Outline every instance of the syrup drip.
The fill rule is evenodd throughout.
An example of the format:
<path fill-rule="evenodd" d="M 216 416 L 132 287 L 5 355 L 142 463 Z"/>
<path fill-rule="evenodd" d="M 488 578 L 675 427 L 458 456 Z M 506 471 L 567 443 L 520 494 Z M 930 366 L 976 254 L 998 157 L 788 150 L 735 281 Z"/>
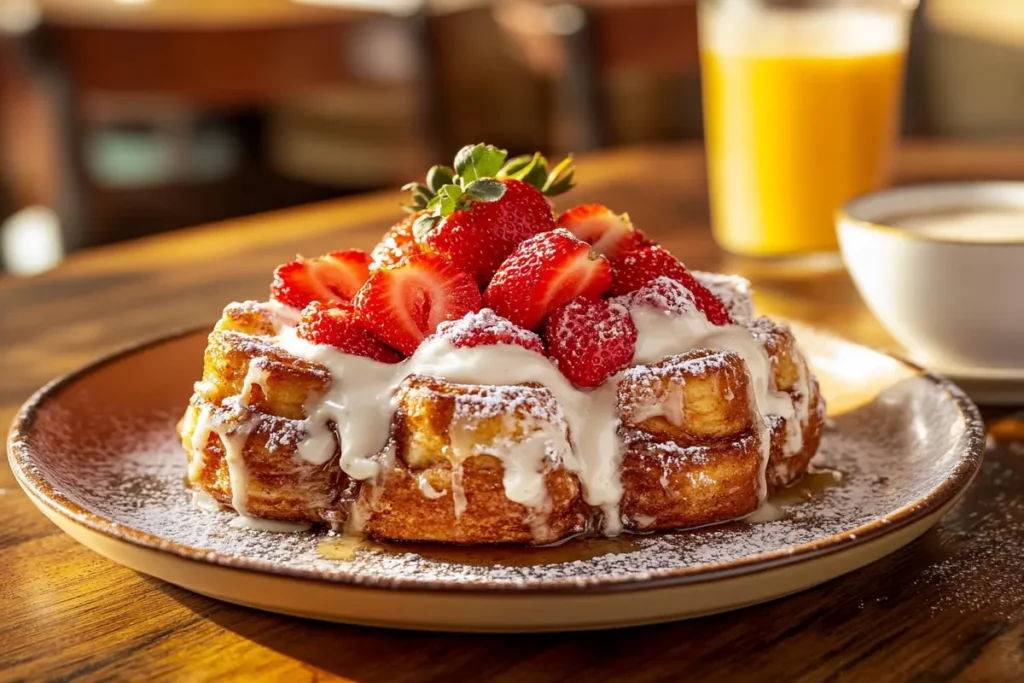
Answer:
<path fill-rule="evenodd" d="M 590 559 L 604 555 L 629 553 L 639 550 L 642 536 L 624 534 L 613 538 L 591 537 L 564 539 L 556 544 L 544 546 L 467 546 L 440 544 L 389 543 L 385 545 L 363 537 L 349 536 L 330 537 L 318 542 L 316 551 L 323 559 L 345 562 L 354 560 L 361 552 L 376 552 L 399 556 L 411 554 L 433 561 L 476 566 L 506 566 L 511 567 L 534 566 Z"/>
<path fill-rule="evenodd" d="M 845 482 L 845 477 L 841 472 L 829 469 L 819 468 L 808 472 L 801 480 L 786 488 L 776 492 L 755 512 L 742 520 L 749 524 L 758 524 L 789 519 L 790 515 L 787 508 L 814 500 L 828 490 L 842 487 Z"/>

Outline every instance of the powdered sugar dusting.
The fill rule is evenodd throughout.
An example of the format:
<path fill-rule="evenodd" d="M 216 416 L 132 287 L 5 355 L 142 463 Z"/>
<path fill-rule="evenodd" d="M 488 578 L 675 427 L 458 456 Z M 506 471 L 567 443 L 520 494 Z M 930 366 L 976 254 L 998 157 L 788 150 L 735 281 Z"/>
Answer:
<path fill-rule="evenodd" d="M 627 309 L 631 309 L 635 307 L 646 307 L 679 315 L 684 315 L 699 310 L 692 292 L 679 282 L 669 277 L 659 277 L 634 292 L 613 298 L 612 301 L 621 305 Z"/>
<path fill-rule="evenodd" d="M 105 434 L 101 440 L 77 441 L 83 416 L 65 422 L 59 417 L 47 420 L 48 439 L 57 439 L 49 453 L 72 447 L 87 454 L 67 462 L 47 463 L 47 480 L 66 497 L 103 518 L 150 535 L 147 542 L 159 546 L 174 543 L 184 546 L 190 554 L 220 563 L 334 580 L 414 586 L 440 582 L 448 585 L 523 588 L 637 581 L 704 570 L 724 564 L 800 552 L 801 546 L 831 537 L 854 537 L 892 513 L 921 505 L 920 501 L 941 487 L 957 469 L 970 466 L 966 455 L 981 448 L 983 436 L 969 426 L 946 391 L 927 378 L 915 377 L 898 382 L 869 404 L 835 417 L 813 466 L 841 471 L 844 485 L 815 493 L 786 507 L 785 519 L 759 524 L 737 523 L 695 531 L 586 541 L 587 552 L 575 553 L 573 540 L 562 547 L 559 561 L 529 559 L 550 557 L 551 550 L 518 548 L 505 554 L 515 560 L 475 562 L 473 549 L 418 549 L 372 546 L 345 559 L 326 559 L 316 549 L 329 535 L 324 531 L 284 534 L 230 527 L 231 512 L 212 513 L 194 508 L 184 482 L 187 467 L 174 428 L 176 412 L 157 415 L 88 416 L 89 421 L 105 422 L 91 434 Z"/>
<path fill-rule="evenodd" d="M 485 308 L 479 311 L 468 313 L 460 319 L 441 323 L 437 328 L 436 335 L 446 340 L 455 347 L 469 347 L 490 344 L 514 344 L 544 354 L 544 344 L 538 335 L 515 324 L 509 320 L 496 314 L 492 309 Z"/>
<path fill-rule="evenodd" d="M 691 271 L 692 275 L 718 298 L 722 301 L 733 320 L 741 324 L 753 319 L 754 312 L 751 283 L 743 277 L 737 275 L 698 271 Z"/>
<path fill-rule="evenodd" d="M 499 417 L 511 414 L 553 423 L 565 427 L 566 423 L 564 414 L 560 405 L 548 389 L 541 387 L 514 385 L 510 386 L 476 385 L 466 385 L 466 391 L 455 396 L 453 414 L 453 421 L 477 420 Z"/>

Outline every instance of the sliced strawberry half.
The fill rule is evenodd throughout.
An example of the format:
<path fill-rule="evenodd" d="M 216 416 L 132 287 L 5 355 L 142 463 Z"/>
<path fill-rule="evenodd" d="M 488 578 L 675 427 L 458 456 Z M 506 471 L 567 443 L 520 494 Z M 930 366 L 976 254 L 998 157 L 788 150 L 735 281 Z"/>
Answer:
<path fill-rule="evenodd" d="M 329 345 L 349 354 L 361 356 L 385 363 L 397 363 L 403 359 L 399 354 L 386 346 L 365 330 L 359 322 L 357 313 L 354 307 L 348 304 L 340 303 L 327 304 L 319 302 L 311 302 L 302 312 L 301 318 L 296 330 L 297 336 L 314 344 Z"/>
<path fill-rule="evenodd" d="M 733 323 L 723 303 L 709 290 L 698 282 L 690 273 L 685 266 L 661 246 L 651 245 L 634 251 L 612 263 L 612 274 L 611 293 L 617 296 L 631 293 L 643 288 L 658 278 L 667 277 L 682 284 L 693 296 L 696 307 L 715 325 L 724 325 Z"/>
<path fill-rule="evenodd" d="M 517 345 L 540 354 L 546 355 L 542 340 L 537 334 L 519 327 L 509 320 L 498 315 L 492 310 L 486 308 L 478 312 L 470 313 L 458 320 L 443 323 L 439 325 L 436 334 L 456 347 L 471 347 L 502 344 Z"/>
<path fill-rule="evenodd" d="M 558 229 L 535 236 L 525 241 L 502 263 L 484 293 L 484 303 L 498 314 L 526 329 L 537 329 L 551 311 L 579 296 L 598 298 L 608 289 L 611 281 L 611 269 L 608 261 L 566 230 Z"/>
<path fill-rule="evenodd" d="M 369 276 L 370 255 L 363 251 L 354 249 L 334 252 L 312 259 L 299 258 L 275 268 L 271 291 L 272 299 L 301 310 L 312 302 L 349 302 Z"/>
<path fill-rule="evenodd" d="M 592 246 L 596 251 L 612 261 L 639 247 L 644 238 L 642 234 L 634 228 L 627 214 L 616 214 L 602 204 L 583 204 L 575 207 L 561 214 L 557 220 L 557 225 L 570 231 L 578 238 Z"/>
<path fill-rule="evenodd" d="M 442 322 L 457 319 L 481 308 L 481 298 L 477 284 L 472 276 L 458 269 L 445 259 L 433 254 L 414 254 L 398 265 L 382 268 L 373 273 L 357 294 L 354 301 L 362 325 L 381 341 L 411 356 L 425 337 L 433 333 Z"/>
<path fill-rule="evenodd" d="M 545 335 L 548 341 L 551 358 L 562 373 L 577 386 L 586 387 L 597 386 L 630 363 L 634 355 L 637 338 L 637 330 L 627 310 L 623 307 L 603 300 L 580 297 L 553 311 L 545 324 Z"/>
<path fill-rule="evenodd" d="M 396 265 L 406 258 L 421 251 L 421 249 L 414 239 L 413 226 L 415 222 L 426 211 L 418 211 L 407 216 L 402 220 L 394 224 L 383 236 L 381 240 L 372 250 L 370 255 L 372 261 L 369 267 L 371 271 L 388 266 Z"/>

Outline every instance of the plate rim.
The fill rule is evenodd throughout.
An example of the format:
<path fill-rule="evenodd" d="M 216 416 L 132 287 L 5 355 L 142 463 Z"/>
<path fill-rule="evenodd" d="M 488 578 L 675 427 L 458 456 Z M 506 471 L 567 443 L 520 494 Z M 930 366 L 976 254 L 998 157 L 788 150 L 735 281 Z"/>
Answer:
<path fill-rule="evenodd" d="M 7 444 L 9 462 L 16 480 L 25 493 L 64 517 L 115 539 L 191 560 L 245 571 L 368 588 L 436 593 L 440 592 L 581 593 L 650 590 L 676 585 L 706 582 L 776 569 L 855 547 L 923 519 L 960 495 L 969 485 L 981 467 L 984 455 L 986 434 L 980 412 L 964 391 L 946 378 L 887 351 L 867 347 L 820 328 L 796 322 L 814 334 L 867 349 L 909 368 L 947 394 L 964 420 L 966 445 L 952 471 L 932 493 L 856 528 L 796 546 L 713 565 L 682 568 L 654 577 L 635 577 L 586 583 L 565 578 L 544 582 L 511 583 L 430 581 L 380 577 L 361 577 L 354 574 L 285 567 L 262 560 L 235 557 L 194 548 L 122 524 L 95 513 L 60 493 L 33 466 L 28 435 L 41 408 L 65 389 L 86 376 L 128 357 L 193 335 L 208 334 L 209 326 L 193 326 L 126 345 L 47 382 L 20 407 L 9 429 Z"/>

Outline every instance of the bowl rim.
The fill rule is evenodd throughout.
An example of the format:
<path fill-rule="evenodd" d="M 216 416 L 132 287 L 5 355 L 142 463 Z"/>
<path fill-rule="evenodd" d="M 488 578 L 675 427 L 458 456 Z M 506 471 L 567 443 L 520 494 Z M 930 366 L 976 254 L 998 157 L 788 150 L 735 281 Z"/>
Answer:
<path fill-rule="evenodd" d="M 16 482 L 35 504 L 44 506 L 63 517 L 115 539 L 195 561 L 247 571 L 379 589 L 443 592 L 560 593 L 573 594 L 656 589 L 664 586 L 700 583 L 760 572 L 807 561 L 858 546 L 919 521 L 960 496 L 967 489 L 982 465 L 985 448 L 985 424 L 977 407 L 957 385 L 901 357 L 876 349 L 871 350 L 896 361 L 947 395 L 965 425 L 964 446 L 952 471 L 933 491 L 918 500 L 846 532 L 839 533 L 790 548 L 750 556 L 715 565 L 675 570 L 662 576 L 579 584 L 569 581 L 524 585 L 503 585 L 490 582 L 453 584 L 442 580 L 424 581 L 380 578 L 362 579 L 351 573 L 328 574 L 279 566 L 266 561 L 209 552 L 123 525 L 56 491 L 42 471 L 34 465 L 36 445 L 31 433 L 38 414 L 64 390 L 91 374 L 136 354 L 189 337 L 207 334 L 208 326 L 183 329 L 129 345 L 94 360 L 46 384 L 25 402 L 11 423 L 7 441 L 9 462 Z M 802 324 L 807 329 L 848 345 L 852 342 L 814 326 Z"/>
<path fill-rule="evenodd" d="M 854 227 L 898 237 L 914 242 L 980 247 L 1004 248 L 1008 246 L 1024 247 L 1024 239 L 988 240 L 953 239 L 920 233 L 916 231 L 887 224 L 876 219 L 865 218 L 857 214 L 863 211 L 865 203 L 884 197 L 898 198 L 901 194 L 917 196 L 931 194 L 942 196 L 954 191 L 971 194 L 985 190 L 1018 194 L 1019 198 L 1011 205 L 1018 206 L 1024 213 L 1024 181 L 1012 180 L 976 180 L 914 184 L 891 187 L 858 195 L 846 201 L 835 212 L 835 222 L 840 232 L 845 227 Z M 1000 206 L 997 202 L 978 203 L 978 209 Z M 949 208 L 970 208 L 967 202 L 950 203 Z"/>

